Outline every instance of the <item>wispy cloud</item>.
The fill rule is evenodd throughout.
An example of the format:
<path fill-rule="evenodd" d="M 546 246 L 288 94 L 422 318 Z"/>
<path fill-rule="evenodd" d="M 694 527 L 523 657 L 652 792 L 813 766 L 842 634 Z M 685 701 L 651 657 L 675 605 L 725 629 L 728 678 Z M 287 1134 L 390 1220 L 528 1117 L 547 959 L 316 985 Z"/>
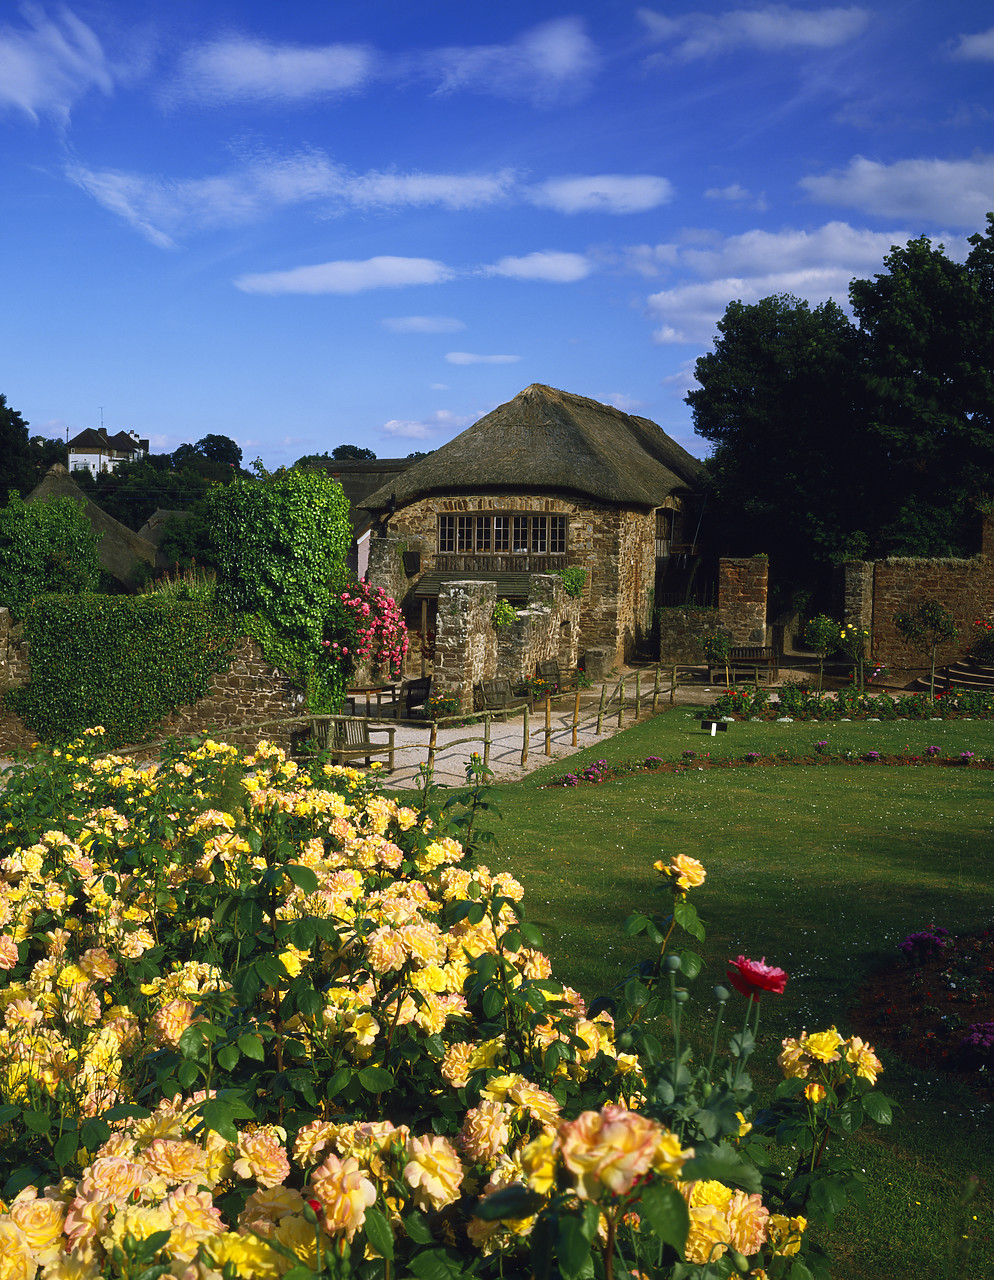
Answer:
<path fill-rule="evenodd" d="M 381 322 L 383 327 L 391 332 L 401 334 L 445 334 L 464 330 L 466 326 L 463 322 L 455 318 L 442 315 L 429 316 L 413 315 L 409 316 L 383 318 Z"/>
<path fill-rule="evenodd" d="M 647 8 L 638 10 L 638 15 L 651 39 L 671 45 L 670 56 L 685 62 L 714 56 L 741 48 L 751 48 L 766 52 L 780 52 L 799 48 L 824 49 L 835 47 L 852 39 L 864 30 L 869 20 L 869 12 L 861 7 L 802 9 L 780 4 L 773 4 L 751 9 L 730 10 L 720 14 L 690 13 L 672 19 Z"/>
<path fill-rule="evenodd" d="M 969 160 L 944 160 L 936 158 L 909 159 L 887 165 L 856 156 L 846 169 L 802 179 L 800 185 L 815 201 L 855 208 L 876 216 L 905 218 L 955 226 L 982 228 L 988 210 L 994 209 L 994 155 L 980 154 Z"/>
<path fill-rule="evenodd" d="M 764 194 L 756 196 L 736 182 L 722 188 L 710 188 L 704 191 L 705 198 L 725 201 L 732 204 L 750 207 L 758 211 L 764 211 L 769 207 Z"/>
<path fill-rule="evenodd" d="M 367 46 L 338 44 L 309 47 L 275 43 L 244 37 L 205 42 L 188 50 L 181 60 L 178 75 L 166 91 L 165 97 L 223 102 L 267 101 L 288 103 L 308 101 L 358 90 L 371 78 L 376 66 L 376 55 Z"/>
<path fill-rule="evenodd" d="M 376 288 L 392 288 L 413 285 L 436 284 L 451 278 L 453 272 L 442 263 L 431 259 L 388 256 L 380 256 L 361 261 L 340 260 L 282 271 L 242 275 L 234 281 L 236 287 L 245 292 L 263 294 L 354 294 Z"/>
<path fill-rule="evenodd" d="M 383 424 L 382 430 L 386 435 L 405 438 L 424 439 L 444 432 L 449 434 L 461 431 L 471 424 L 475 419 L 470 416 L 461 416 L 446 410 L 439 410 L 421 420 L 411 420 L 393 419 Z"/>
<path fill-rule="evenodd" d="M 974 61 L 994 61 L 994 26 L 985 31 L 961 36 L 951 54 L 955 58 Z"/>
<path fill-rule="evenodd" d="M 522 203 L 541 204 L 567 214 L 591 210 L 619 215 L 644 211 L 668 199 L 672 190 L 667 179 L 650 175 L 577 177 L 550 180 L 536 186 L 525 183 L 512 168 L 480 173 L 436 173 L 369 170 L 360 174 L 336 163 L 321 149 L 280 155 L 264 154 L 228 171 L 198 178 L 171 179 L 129 171 L 93 169 L 78 163 L 67 166 L 65 175 L 100 203 L 157 244 L 172 245 L 190 233 L 260 221 L 281 208 L 312 205 L 322 214 L 336 215 L 352 211 L 390 212 L 411 208 L 433 207 L 458 212 Z"/>
<path fill-rule="evenodd" d="M 598 66 L 598 54 L 580 19 L 569 17 L 546 22 L 525 32 L 514 41 L 500 45 L 449 47 L 426 53 L 421 60 L 421 70 L 439 80 L 437 94 L 464 90 L 545 104 L 574 96 L 585 88 Z"/>
<path fill-rule="evenodd" d="M 110 64 L 98 38 L 90 28 L 67 9 L 61 9 L 58 20 L 50 21 L 39 8 L 25 6 L 26 26 L 16 27 L 8 23 L 0 26 L 0 107 L 12 107 L 35 119 L 46 113 L 63 122 L 67 121 L 74 102 L 94 89 L 109 96 L 114 89 L 114 78 Z"/>
<path fill-rule="evenodd" d="M 495 354 L 490 355 L 454 351 L 445 354 L 446 361 L 452 364 L 462 366 L 482 364 L 496 365 L 517 363 L 522 358 L 518 355 Z"/>
<path fill-rule="evenodd" d="M 750 304 L 772 294 L 789 293 L 815 305 L 832 298 L 842 306 L 846 302 L 849 282 L 855 277 L 874 273 L 892 245 L 908 240 L 908 231 L 879 233 L 856 229 L 843 222 L 832 222 L 812 232 L 788 230 L 774 234 L 757 230 L 720 240 L 708 246 L 687 245 L 678 249 L 675 266 L 693 278 L 649 296 L 648 313 L 661 324 L 652 336 L 660 343 L 706 343 L 712 340 L 718 322 L 730 301 L 737 300 Z"/>
<path fill-rule="evenodd" d="M 581 254 L 556 251 L 539 251 L 520 257 L 508 256 L 483 269 L 485 274 L 496 275 L 525 280 L 539 280 L 556 283 L 573 283 L 589 275 L 593 268 L 589 259 Z"/>
<path fill-rule="evenodd" d="M 666 178 L 650 175 L 608 175 L 566 177 L 551 179 L 533 188 L 531 199 L 538 206 L 551 208 L 565 214 L 588 213 L 628 214 L 647 211 L 670 201 L 674 195 L 672 185 Z"/>

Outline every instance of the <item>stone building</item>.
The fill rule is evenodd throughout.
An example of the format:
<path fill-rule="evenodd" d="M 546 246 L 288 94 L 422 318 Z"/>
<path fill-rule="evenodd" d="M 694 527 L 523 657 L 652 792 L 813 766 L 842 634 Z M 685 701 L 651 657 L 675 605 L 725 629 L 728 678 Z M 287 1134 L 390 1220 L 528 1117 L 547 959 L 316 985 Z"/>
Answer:
<path fill-rule="evenodd" d="M 598 650 L 609 667 L 632 656 L 638 637 L 649 628 L 658 567 L 681 545 L 692 542 L 704 479 L 703 466 L 652 422 L 577 395 L 534 383 L 435 452 L 399 473 L 362 501 L 372 520 L 368 577 L 402 603 L 410 626 L 424 634 L 434 631 L 439 591 L 452 581 L 496 581 L 498 595 L 517 605 L 526 602 L 530 576 L 576 567 L 586 571 L 580 620 L 580 653 Z"/>

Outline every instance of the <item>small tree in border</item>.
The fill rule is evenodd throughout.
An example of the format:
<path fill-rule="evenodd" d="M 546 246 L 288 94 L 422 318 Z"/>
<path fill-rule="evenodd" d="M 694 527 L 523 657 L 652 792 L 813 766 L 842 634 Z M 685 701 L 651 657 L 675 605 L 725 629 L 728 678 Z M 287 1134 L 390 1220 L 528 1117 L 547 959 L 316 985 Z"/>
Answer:
<path fill-rule="evenodd" d="M 806 624 L 804 635 L 805 645 L 817 654 L 819 662 L 819 691 L 823 690 L 823 673 L 825 659 L 836 643 L 837 634 L 840 630 L 840 624 L 826 615 L 820 613 Z"/>
<path fill-rule="evenodd" d="M 936 654 L 939 645 L 955 639 L 958 633 L 953 616 L 939 601 L 931 598 L 922 601 L 914 607 L 900 611 L 894 615 L 894 622 L 904 640 L 930 656 L 930 700 L 934 701 Z"/>
<path fill-rule="evenodd" d="M 726 685 L 730 683 L 729 668 L 728 664 L 731 648 L 731 637 L 729 633 L 717 627 L 713 627 L 700 635 L 697 640 L 698 646 L 705 660 L 709 667 L 723 664 L 725 668 Z"/>
<path fill-rule="evenodd" d="M 866 658 L 866 647 L 870 632 L 851 623 L 846 623 L 840 628 L 839 637 L 836 643 L 837 649 L 853 662 L 853 671 L 852 682 L 862 693 L 864 685 L 864 669 Z"/>

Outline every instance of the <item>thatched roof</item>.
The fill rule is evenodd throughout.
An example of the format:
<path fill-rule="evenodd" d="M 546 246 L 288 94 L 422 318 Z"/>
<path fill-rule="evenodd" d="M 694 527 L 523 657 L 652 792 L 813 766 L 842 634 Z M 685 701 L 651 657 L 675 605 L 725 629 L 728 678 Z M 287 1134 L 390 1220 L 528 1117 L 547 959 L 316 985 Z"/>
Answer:
<path fill-rule="evenodd" d="M 25 502 L 36 502 L 56 498 L 68 497 L 80 504 L 94 532 L 101 536 L 97 547 L 99 562 L 110 574 L 129 589 L 136 589 L 145 579 L 141 564 L 156 567 L 156 547 L 110 516 L 88 498 L 61 464 L 54 464 L 27 498 Z"/>
<path fill-rule="evenodd" d="M 392 478 L 362 502 L 372 512 L 404 506 L 433 494 L 508 490 L 552 492 L 588 497 L 607 503 L 648 508 L 656 507 L 672 492 L 700 490 L 704 482 L 704 466 L 650 420 L 626 414 L 614 407 L 535 383 L 427 457 Z"/>

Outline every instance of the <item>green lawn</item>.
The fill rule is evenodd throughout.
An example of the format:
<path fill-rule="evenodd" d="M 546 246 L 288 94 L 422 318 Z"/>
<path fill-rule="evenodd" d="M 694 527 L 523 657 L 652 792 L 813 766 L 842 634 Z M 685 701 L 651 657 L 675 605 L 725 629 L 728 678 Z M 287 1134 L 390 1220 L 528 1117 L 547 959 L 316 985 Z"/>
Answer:
<path fill-rule="evenodd" d="M 834 751 L 920 752 L 933 743 L 949 756 L 964 750 L 994 757 L 994 723 L 974 721 L 855 723 L 737 723 L 712 740 L 687 708 L 677 708 L 513 785 L 496 788 L 501 846 L 487 861 L 510 870 L 524 882 L 529 917 L 542 927 L 555 972 L 590 997 L 608 989 L 648 954 L 644 941 L 623 938 L 623 919 L 652 902 L 655 858 L 684 851 L 707 867 L 708 882 L 692 895 L 709 932 L 701 949 L 707 966 L 695 985 L 693 1006 L 710 1025 L 709 988 L 723 977 L 726 960 L 741 953 L 784 967 L 791 976 L 784 997 L 766 999 L 755 1076 L 769 1083 L 779 1076 L 774 1059 L 782 1037 L 837 1024 L 844 1033 L 857 990 L 909 932 L 935 924 L 963 932 L 994 924 L 991 884 L 994 772 L 976 768 L 852 766 L 748 768 L 623 776 L 600 786 L 548 787 L 550 779 L 598 758 L 618 763 L 652 754 L 674 760 L 688 748 L 720 758 L 755 751 L 806 753 L 823 737 Z M 881 1084 L 902 1106 L 896 1124 L 858 1139 L 858 1156 L 868 1173 L 869 1208 L 847 1214 L 830 1240 L 838 1280 L 946 1276 L 948 1248 L 958 1234 L 955 1205 L 969 1174 L 985 1182 L 967 1217 L 974 1240 L 969 1276 L 994 1275 L 992 1112 L 972 1096 L 890 1060 Z"/>

